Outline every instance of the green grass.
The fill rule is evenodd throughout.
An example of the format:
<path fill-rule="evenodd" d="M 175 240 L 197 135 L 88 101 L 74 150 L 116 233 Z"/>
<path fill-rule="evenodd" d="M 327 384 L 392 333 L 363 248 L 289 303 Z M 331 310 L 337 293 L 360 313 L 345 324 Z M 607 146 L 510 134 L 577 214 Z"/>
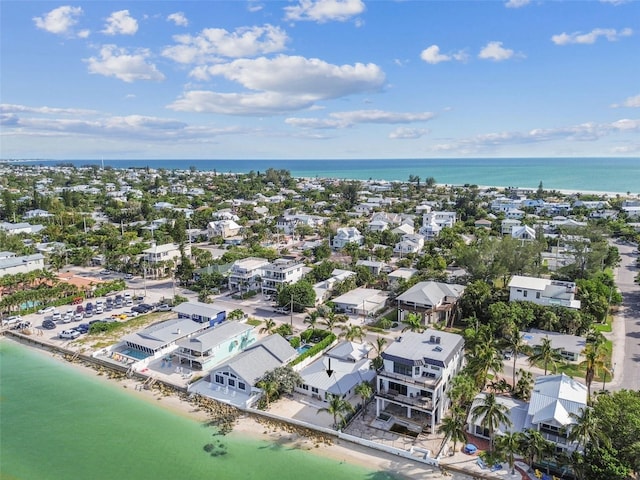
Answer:
<path fill-rule="evenodd" d="M 557 368 L 556 373 L 564 373 L 570 377 L 584 381 L 586 373 L 586 366 L 576 363 L 559 363 Z M 606 340 L 603 346 L 606 358 L 606 365 L 608 369 L 611 369 L 612 343 L 610 340 Z M 597 371 L 593 381 L 593 385 L 603 381 L 603 372 Z M 535 366 L 544 370 L 544 364 L 541 362 L 536 362 Z M 608 383 L 612 379 L 610 374 L 606 372 L 606 380 Z M 548 371 L 553 374 L 553 369 L 551 365 L 549 365 Z"/>
<path fill-rule="evenodd" d="M 596 331 L 604 333 L 607 332 L 607 333 L 612 331 L 612 317 L 607 315 L 607 319 L 606 323 L 594 323 L 593 325 Z"/>
<path fill-rule="evenodd" d="M 246 322 L 248 325 L 253 326 L 258 326 L 262 324 L 263 322 L 260 320 L 253 318 L 249 318 Z"/>

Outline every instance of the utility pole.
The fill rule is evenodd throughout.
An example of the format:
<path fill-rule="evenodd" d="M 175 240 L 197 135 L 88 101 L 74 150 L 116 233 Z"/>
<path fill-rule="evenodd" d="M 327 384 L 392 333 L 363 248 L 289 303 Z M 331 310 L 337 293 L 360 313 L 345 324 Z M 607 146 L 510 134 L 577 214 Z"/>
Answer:
<path fill-rule="evenodd" d="M 290 312 L 290 325 L 293 329 L 293 308 L 294 304 L 293 295 L 293 289 L 291 292 Z"/>

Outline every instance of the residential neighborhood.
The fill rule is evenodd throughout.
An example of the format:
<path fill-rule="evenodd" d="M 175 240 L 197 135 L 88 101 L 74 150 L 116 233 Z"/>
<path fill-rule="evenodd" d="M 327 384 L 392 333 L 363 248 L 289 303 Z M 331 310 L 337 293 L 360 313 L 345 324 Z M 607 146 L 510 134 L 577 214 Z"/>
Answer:
<path fill-rule="evenodd" d="M 588 478 L 604 456 L 613 455 L 629 475 L 639 470 L 637 450 L 622 448 L 628 437 L 616 437 L 609 414 L 621 402 L 640 402 L 623 396 L 640 388 L 620 381 L 628 353 L 616 329 L 622 313 L 636 315 L 624 302 L 628 291 L 638 291 L 638 224 L 634 222 L 637 198 L 525 189 L 325 179 L 295 179 L 286 171 L 238 174 L 191 170 L 121 169 L 65 166 L 16 168 L 2 164 L 0 171 L 0 306 L 4 334 L 82 353 L 144 380 L 146 387 L 158 383 L 245 411 L 266 412 L 292 422 L 377 444 L 375 448 L 413 457 L 419 452 L 423 463 L 454 468 L 453 459 L 462 459 L 479 475 L 515 470 L 517 461 L 523 474 L 551 478 Z M 621 265 L 636 279 L 619 283 Z M 601 443 L 585 427 L 592 429 L 610 437 Z"/>

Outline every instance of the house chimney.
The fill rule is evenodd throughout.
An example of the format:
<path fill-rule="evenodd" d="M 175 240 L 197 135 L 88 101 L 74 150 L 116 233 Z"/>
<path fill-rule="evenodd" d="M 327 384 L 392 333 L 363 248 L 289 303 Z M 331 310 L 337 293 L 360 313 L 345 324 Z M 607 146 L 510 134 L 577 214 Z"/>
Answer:
<path fill-rule="evenodd" d="M 181 331 L 179 328 L 178 328 L 176 332 L 176 334 L 180 335 Z"/>
<path fill-rule="evenodd" d="M 442 337 L 439 336 L 435 337 L 435 342 L 436 344 L 440 344 L 441 342 L 441 338 Z"/>
<path fill-rule="evenodd" d="M 430 336 L 430 341 L 431 343 L 435 343 L 436 339 L 435 341 L 436 337 L 433 335 Z"/>

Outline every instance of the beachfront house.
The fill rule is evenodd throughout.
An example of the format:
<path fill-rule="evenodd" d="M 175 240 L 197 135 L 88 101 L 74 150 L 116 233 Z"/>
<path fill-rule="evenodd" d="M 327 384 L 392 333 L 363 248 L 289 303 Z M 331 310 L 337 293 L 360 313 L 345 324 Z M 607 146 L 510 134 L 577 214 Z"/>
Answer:
<path fill-rule="evenodd" d="M 575 299 L 577 288 L 574 282 L 554 280 L 540 278 L 514 275 L 508 285 L 510 294 L 509 301 L 529 301 L 539 305 L 548 306 L 556 305 L 576 309 L 580 309 L 580 301 Z"/>
<path fill-rule="evenodd" d="M 285 338 L 278 334 L 274 334 L 255 342 L 223 364 L 213 368 L 204 380 L 208 387 L 215 399 L 222 395 L 234 398 L 234 403 L 240 404 L 246 407 L 253 405 L 263 393 L 257 384 L 267 372 L 285 365 L 298 356 L 298 352 L 293 348 Z M 203 394 L 207 391 L 200 388 L 198 392 Z"/>
<path fill-rule="evenodd" d="M 178 347 L 173 353 L 178 359 L 181 365 L 185 365 L 194 370 L 209 370 L 218 364 L 243 351 L 256 341 L 255 329 L 251 326 L 238 322 L 226 322 L 175 342 Z"/>
<path fill-rule="evenodd" d="M 427 281 L 418 283 L 396 298 L 398 313 L 398 319 L 401 323 L 409 312 L 420 315 L 425 325 L 440 322 L 448 323 L 454 313 L 457 303 L 465 288 L 463 285 L 456 284 L 452 284 L 430 281 Z"/>
<path fill-rule="evenodd" d="M 352 397 L 357 386 L 362 383 L 375 383 L 376 371 L 371 368 L 371 362 L 367 357 L 372 348 L 371 344 L 342 341 L 317 360 L 302 369 L 298 372 L 302 378 L 303 383 L 295 388 L 296 392 L 324 402 L 330 400 L 331 395 L 336 395 L 344 399 L 348 399 Z"/>
<path fill-rule="evenodd" d="M 376 414 L 379 419 L 384 412 L 384 418 L 390 421 L 390 417 L 395 417 L 418 431 L 435 432 L 435 428 L 441 421 L 448 409 L 450 402 L 447 395 L 447 389 L 450 381 L 462 368 L 464 356 L 463 352 L 464 340 L 460 335 L 427 328 L 423 333 L 405 332 L 400 336 L 382 353 L 383 367 L 378 373 L 376 390 Z"/>
<path fill-rule="evenodd" d="M 580 409 L 587 408 L 587 386 L 563 373 L 556 375 L 539 376 L 535 381 L 530 401 L 525 403 L 508 397 L 496 396 L 496 400 L 507 407 L 509 417 L 511 421 L 511 426 L 500 424 L 494 432 L 498 435 L 508 432 L 521 432 L 528 429 L 538 430 L 544 438 L 554 444 L 556 451 L 572 451 L 576 449 L 577 444 L 568 440 L 567 436 L 574 421 L 570 414 L 580 415 Z M 473 420 L 471 413 L 468 418 L 468 432 L 474 435 L 485 438 L 489 437 L 488 429 L 482 426 L 483 416 Z M 485 395 L 481 393 L 475 398 L 470 411 L 472 412 L 475 406 L 480 405 Z"/>

